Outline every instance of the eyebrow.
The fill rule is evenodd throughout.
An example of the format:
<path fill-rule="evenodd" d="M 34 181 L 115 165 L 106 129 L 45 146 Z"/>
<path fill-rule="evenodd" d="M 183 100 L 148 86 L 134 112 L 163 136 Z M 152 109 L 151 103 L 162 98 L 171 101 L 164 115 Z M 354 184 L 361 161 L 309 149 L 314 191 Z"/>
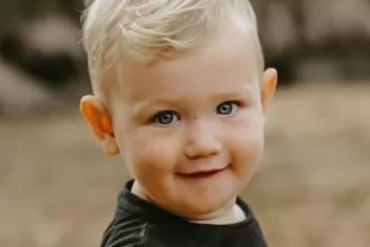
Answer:
<path fill-rule="evenodd" d="M 150 111 L 155 111 L 157 107 L 159 111 L 161 107 L 181 107 L 187 104 L 190 99 L 180 99 L 173 97 L 167 97 L 165 98 L 153 98 L 140 103 L 136 104 L 132 112 L 135 118 L 139 118 L 143 115 L 147 114 L 149 110 Z M 250 85 L 246 85 L 244 90 L 224 92 L 215 93 L 214 95 L 211 95 L 210 101 L 215 102 L 219 101 L 223 99 L 239 99 L 243 98 L 248 99 L 253 99 L 253 89 Z"/>
<path fill-rule="evenodd" d="M 139 119 L 150 112 L 151 113 L 156 111 L 157 110 L 164 110 L 160 108 L 163 107 L 169 107 L 171 106 L 185 104 L 185 100 L 171 99 L 163 99 L 153 98 L 155 99 L 150 99 L 146 101 L 142 102 L 139 103 L 135 105 L 133 110 L 132 113 L 135 119 Z"/>
<path fill-rule="evenodd" d="M 140 110 L 140 109 L 150 107 L 154 105 L 161 105 L 165 106 L 172 105 L 178 105 L 183 104 L 187 101 L 181 99 L 181 100 L 174 98 L 153 98 L 137 104 L 135 107 L 135 111 Z"/>
<path fill-rule="evenodd" d="M 248 98 L 248 99 L 252 98 L 252 91 L 251 89 L 247 89 L 249 90 L 234 92 L 226 92 L 218 94 L 217 94 L 212 97 L 214 101 L 216 101 L 220 99 L 231 98 L 229 99 L 236 98 Z"/>
<path fill-rule="evenodd" d="M 218 93 L 213 96 L 213 100 L 216 100 L 226 98 L 248 98 L 248 99 L 252 98 L 253 94 L 253 87 L 249 85 L 244 85 L 244 87 L 237 91 L 233 90 L 234 91 L 224 92 Z"/>

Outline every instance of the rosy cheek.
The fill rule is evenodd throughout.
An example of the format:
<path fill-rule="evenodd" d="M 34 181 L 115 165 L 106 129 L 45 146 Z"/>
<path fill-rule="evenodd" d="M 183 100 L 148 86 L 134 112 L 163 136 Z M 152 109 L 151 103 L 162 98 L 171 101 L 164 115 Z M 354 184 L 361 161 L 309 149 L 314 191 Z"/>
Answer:
<path fill-rule="evenodd" d="M 150 138 L 149 137 L 144 140 L 138 142 L 137 148 L 134 150 L 132 150 L 132 157 L 133 161 L 137 167 L 136 168 L 143 172 L 152 173 L 165 174 L 172 170 L 176 164 L 177 159 L 179 154 L 177 145 L 175 141 L 172 141 L 173 138 L 167 137 L 162 137 L 154 136 Z"/>
<path fill-rule="evenodd" d="M 233 148 L 236 161 L 241 167 L 241 169 L 249 169 L 248 166 L 255 166 L 259 159 L 262 153 L 263 145 L 263 127 L 260 123 L 259 119 L 256 118 L 248 121 L 248 122 L 242 124 L 233 130 L 233 134 L 228 136 L 233 137 L 229 141 Z"/>

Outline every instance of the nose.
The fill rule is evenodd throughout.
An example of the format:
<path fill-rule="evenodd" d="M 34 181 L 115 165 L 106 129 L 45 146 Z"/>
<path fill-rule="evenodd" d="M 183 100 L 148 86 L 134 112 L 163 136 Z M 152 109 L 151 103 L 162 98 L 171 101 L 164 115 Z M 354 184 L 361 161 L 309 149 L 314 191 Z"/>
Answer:
<path fill-rule="evenodd" d="M 185 155 L 188 159 L 192 159 L 205 158 L 218 154 L 222 149 L 222 142 L 217 138 L 216 131 L 217 133 L 215 125 L 205 123 L 204 121 L 197 120 L 192 123 L 188 130 L 186 134 Z"/>

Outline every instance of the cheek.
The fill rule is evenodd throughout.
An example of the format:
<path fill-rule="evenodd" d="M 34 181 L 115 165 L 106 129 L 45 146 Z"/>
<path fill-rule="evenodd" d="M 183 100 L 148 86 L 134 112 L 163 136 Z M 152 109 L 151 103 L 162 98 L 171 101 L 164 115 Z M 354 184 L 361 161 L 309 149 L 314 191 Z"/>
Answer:
<path fill-rule="evenodd" d="M 124 149 L 123 155 L 127 165 L 133 174 L 137 176 L 148 175 L 155 177 L 160 176 L 164 176 L 172 171 L 176 165 L 180 154 L 179 149 L 179 140 L 177 140 L 176 136 L 143 129 L 142 131 L 131 132 L 122 142 Z"/>
<path fill-rule="evenodd" d="M 263 152 L 264 140 L 264 135 L 263 118 L 259 116 L 254 117 L 256 118 L 249 119 L 249 121 L 233 129 L 233 134 L 229 135 L 229 139 L 232 136 L 228 143 L 233 151 L 231 153 L 237 169 L 239 170 L 239 174 L 244 176 L 246 175 L 251 176 L 257 167 Z"/>

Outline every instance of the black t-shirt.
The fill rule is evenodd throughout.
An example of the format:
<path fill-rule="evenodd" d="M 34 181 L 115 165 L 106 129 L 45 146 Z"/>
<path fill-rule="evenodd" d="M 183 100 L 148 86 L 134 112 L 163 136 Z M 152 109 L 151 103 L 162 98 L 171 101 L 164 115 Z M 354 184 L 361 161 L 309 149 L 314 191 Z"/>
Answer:
<path fill-rule="evenodd" d="M 237 202 L 246 215 L 246 220 L 238 223 L 225 225 L 215 225 L 191 223 L 156 206 L 143 200 L 130 192 L 133 181 L 129 181 L 119 196 L 117 209 L 113 220 L 105 232 L 102 241 L 101 247 L 267 247 L 262 232 L 256 219 L 247 205 L 238 198 Z"/>

